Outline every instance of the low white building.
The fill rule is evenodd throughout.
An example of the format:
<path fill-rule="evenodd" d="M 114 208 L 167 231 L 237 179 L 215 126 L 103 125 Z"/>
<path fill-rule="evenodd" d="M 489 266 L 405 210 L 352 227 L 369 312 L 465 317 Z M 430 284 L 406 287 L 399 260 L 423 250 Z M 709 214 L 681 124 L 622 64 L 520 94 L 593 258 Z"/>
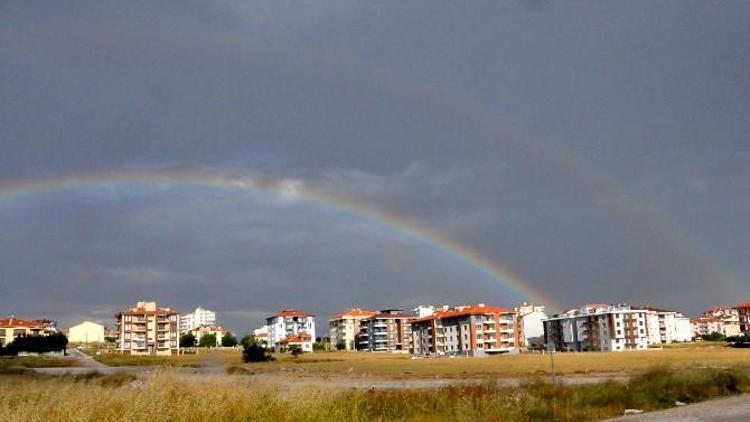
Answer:
<path fill-rule="evenodd" d="M 89 321 L 85 321 L 70 328 L 67 335 L 69 342 L 74 343 L 88 344 L 91 343 L 105 343 L 105 329 L 103 325 Z"/>
<path fill-rule="evenodd" d="M 192 313 L 184 314 L 180 317 L 180 332 L 183 334 L 202 326 L 212 326 L 216 324 L 216 314 L 215 312 L 204 308 L 199 305 Z"/>
<path fill-rule="evenodd" d="M 518 348 L 536 346 L 540 346 L 544 344 L 544 325 L 543 321 L 548 318 L 545 307 L 540 305 L 528 304 L 524 302 L 523 305 L 516 307 L 514 310 L 516 318 L 516 329 L 518 333 L 517 337 L 519 342 Z"/>
<path fill-rule="evenodd" d="M 623 305 L 590 304 L 580 308 L 567 311 L 544 320 L 545 342 L 554 344 L 556 349 L 560 351 L 611 351 L 644 350 L 648 349 L 648 336 L 646 322 L 646 310 Z"/>

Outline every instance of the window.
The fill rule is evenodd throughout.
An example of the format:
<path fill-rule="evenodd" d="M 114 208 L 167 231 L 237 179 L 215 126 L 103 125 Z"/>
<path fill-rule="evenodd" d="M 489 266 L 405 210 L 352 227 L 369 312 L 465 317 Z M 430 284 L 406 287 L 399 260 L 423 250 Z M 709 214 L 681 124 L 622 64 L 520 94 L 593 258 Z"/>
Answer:
<path fill-rule="evenodd" d="M 622 333 L 622 331 L 621 330 L 617 330 L 617 335 L 621 335 Z"/>

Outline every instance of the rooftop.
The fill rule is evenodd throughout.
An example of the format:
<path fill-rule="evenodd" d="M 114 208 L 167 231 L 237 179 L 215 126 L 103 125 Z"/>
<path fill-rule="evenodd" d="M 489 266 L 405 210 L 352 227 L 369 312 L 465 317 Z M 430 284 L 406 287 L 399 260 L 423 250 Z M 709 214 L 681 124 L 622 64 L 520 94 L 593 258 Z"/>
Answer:
<path fill-rule="evenodd" d="M 488 306 L 484 304 L 472 304 L 470 305 L 460 306 L 437 311 L 432 315 L 415 320 L 414 322 L 430 321 L 431 320 L 453 318 L 474 315 L 480 315 L 508 313 L 512 313 L 513 311 L 509 309 L 495 306 Z"/>
<path fill-rule="evenodd" d="M 379 312 L 375 311 L 358 308 L 351 308 L 344 311 L 331 316 L 330 321 L 342 319 L 346 317 L 355 317 L 353 318 L 362 317 L 367 318 L 375 315 Z"/>
<path fill-rule="evenodd" d="M 7 318 L 0 319 L 0 328 L 5 328 L 22 327 L 36 329 L 44 329 L 45 325 L 36 321 L 30 320 L 26 320 L 17 318 L 10 316 Z"/>

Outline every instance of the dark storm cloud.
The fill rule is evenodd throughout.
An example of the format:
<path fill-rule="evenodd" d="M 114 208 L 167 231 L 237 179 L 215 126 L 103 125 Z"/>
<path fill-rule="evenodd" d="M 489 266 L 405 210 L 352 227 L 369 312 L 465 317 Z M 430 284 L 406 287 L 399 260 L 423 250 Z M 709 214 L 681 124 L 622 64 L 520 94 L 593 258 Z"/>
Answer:
<path fill-rule="evenodd" d="M 566 307 L 589 301 L 650 303 L 694 313 L 708 305 L 738 301 L 737 291 L 750 295 L 747 216 L 750 209 L 749 77 L 750 13 L 747 3 L 659 2 L 474 2 L 470 5 L 407 2 L 94 2 L 5 2 L 0 11 L 0 181 L 104 170 L 211 168 L 275 180 L 299 180 L 307 189 L 327 192 L 416 221 L 508 267 Z M 186 310 L 199 303 L 220 310 L 232 329 L 247 330 L 269 311 L 294 305 L 326 316 L 348 305 L 409 307 L 422 302 L 486 301 L 510 305 L 521 297 L 435 249 L 361 217 L 307 203 L 199 187 L 120 185 L 0 201 L 0 313 L 58 316 L 66 324 L 83 317 L 102 318 L 140 298 L 155 297 Z"/>

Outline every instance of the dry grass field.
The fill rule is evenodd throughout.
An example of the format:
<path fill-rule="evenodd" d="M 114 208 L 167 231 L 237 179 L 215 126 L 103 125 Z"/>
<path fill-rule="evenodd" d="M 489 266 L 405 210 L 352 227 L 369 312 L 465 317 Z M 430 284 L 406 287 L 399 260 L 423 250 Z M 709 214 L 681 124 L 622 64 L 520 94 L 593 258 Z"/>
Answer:
<path fill-rule="evenodd" d="M 483 358 L 436 358 L 414 359 L 405 354 L 350 352 L 320 352 L 293 358 L 286 354 L 276 354 L 273 362 L 245 364 L 241 360 L 241 354 L 238 350 L 208 352 L 195 355 L 183 355 L 172 357 L 131 357 L 114 354 L 96 356 L 97 360 L 109 366 L 138 366 L 149 365 L 171 367 L 229 366 L 241 367 L 253 373 L 298 372 L 312 375 L 319 374 L 398 378 L 415 377 L 520 377 L 550 374 L 550 356 L 546 354 L 500 355 Z M 694 345 L 679 345 L 639 352 L 611 353 L 588 352 L 584 353 L 558 353 L 554 355 L 555 373 L 563 375 L 588 374 L 628 374 L 640 372 L 655 366 L 667 365 L 673 368 L 724 368 L 732 366 L 750 367 L 750 350 L 729 348 L 722 344 L 704 344 Z"/>
<path fill-rule="evenodd" d="M 0 420 L 17 421 L 87 421 L 114 420 L 143 421 L 195 421 L 210 420 L 233 421 L 265 420 L 282 421 L 379 421 L 402 420 L 425 421 L 465 421 L 474 420 L 497 421 L 569 421 L 596 420 L 619 415 L 627 408 L 653 410 L 673 406 L 676 401 L 691 402 L 750 391 L 750 381 L 745 370 L 698 369 L 679 371 L 656 368 L 635 377 L 627 382 L 609 382 L 593 385 L 569 386 L 532 381 L 513 388 L 501 387 L 489 380 L 477 385 L 452 386 L 433 390 L 355 390 L 351 389 L 329 390 L 310 388 L 302 390 L 280 390 L 272 386 L 243 382 L 247 377 L 208 376 L 200 378 L 179 377 L 174 369 L 167 369 L 150 377 L 142 378 L 131 375 L 49 377 L 36 375 L 0 375 Z"/>
<path fill-rule="evenodd" d="M 367 421 L 406 420 L 425 421 L 448 420 L 499 420 L 522 421 L 553 420 L 594 420 L 621 415 L 625 408 L 660 409 L 673 406 L 675 401 L 692 402 L 733 394 L 750 392 L 750 350 L 729 348 L 716 344 L 703 344 L 627 353 L 559 353 L 554 355 L 556 372 L 562 375 L 595 374 L 630 375 L 630 379 L 592 384 L 548 384 L 549 355 L 536 354 L 495 356 L 475 359 L 468 358 L 412 359 L 407 355 L 343 352 L 323 352 L 295 358 L 279 354 L 273 362 L 242 364 L 239 351 L 218 351 L 174 357 L 150 358 L 101 355 L 96 358 L 106 363 L 124 366 L 159 365 L 155 373 L 100 375 L 44 375 L 7 368 L 70 365 L 76 360 L 33 358 L 6 359 L 0 362 L 0 420 L 27 421 L 131 420 L 136 421 L 207 420 L 344 420 Z M 335 380 L 400 379 L 413 378 L 431 382 L 439 378 L 471 378 L 477 381 L 436 388 L 351 388 Z M 180 371 L 176 367 L 197 367 L 210 366 L 217 370 L 196 373 Z M 500 383 L 501 378 L 521 378 L 522 382 L 516 386 Z M 286 383 L 273 382 L 282 377 Z M 320 383 L 308 382 L 320 378 Z"/>

